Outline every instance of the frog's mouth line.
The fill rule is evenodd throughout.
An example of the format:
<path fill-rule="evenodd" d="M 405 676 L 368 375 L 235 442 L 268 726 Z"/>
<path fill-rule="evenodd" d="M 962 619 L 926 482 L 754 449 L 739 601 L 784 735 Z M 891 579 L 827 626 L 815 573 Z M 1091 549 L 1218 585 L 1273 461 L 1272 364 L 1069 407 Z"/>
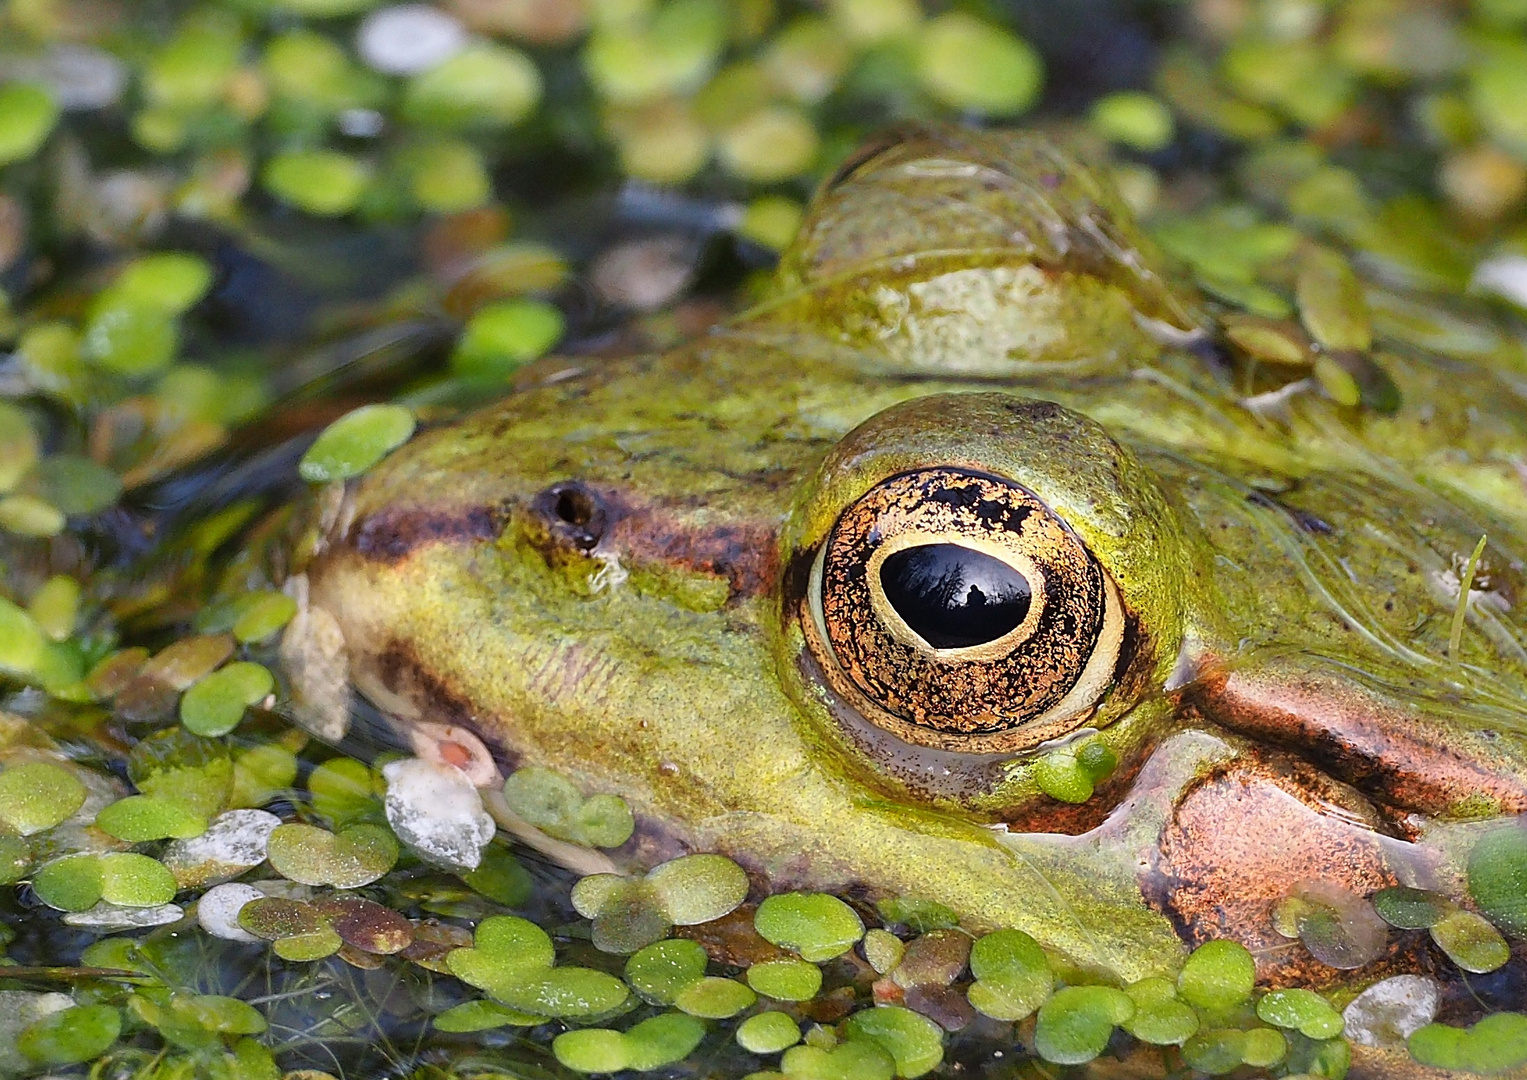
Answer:
<path fill-rule="evenodd" d="M 1373 799 L 1404 835 L 1415 827 L 1405 822 L 1406 814 L 1446 815 L 1482 798 L 1492 803 L 1497 813 L 1527 813 L 1527 781 L 1518 778 L 1509 767 L 1494 772 L 1459 752 L 1445 733 L 1429 727 L 1415 711 L 1360 683 L 1347 667 L 1308 656 L 1266 662 L 1254 669 L 1209 670 L 1181 690 L 1181 701 L 1213 723 L 1238 734 L 1282 748 Z"/>

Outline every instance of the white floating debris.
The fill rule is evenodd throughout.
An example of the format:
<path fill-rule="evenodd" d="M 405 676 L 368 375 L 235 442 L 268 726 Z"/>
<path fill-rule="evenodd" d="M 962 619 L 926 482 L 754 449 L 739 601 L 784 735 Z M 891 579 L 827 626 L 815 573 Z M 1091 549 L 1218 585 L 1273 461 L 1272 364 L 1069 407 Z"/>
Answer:
<path fill-rule="evenodd" d="M 1522 307 L 1527 307 L 1527 256 L 1517 255 L 1499 255 L 1485 260 L 1476 265 L 1469 283 L 1469 291 L 1498 296 Z"/>
<path fill-rule="evenodd" d="M 467 45 L 467 34 L 462 24 L 449 14 L 424 4 L 403 4 L 380 9 L 367 16 L 357 31 L 356 46 L 363 61 L 374 70 L 388 74 L 409 75 L 433 68 L 461 51 Z"/>
<path fill-rule="evenodd" d="M 131 907 L 114 904 L 103 900 L 88 910 L 66 914 L 63 920 L 66 924 L 77 927 L 108 931 L 143 928 L 164 925 L 179 921 L 184 915 L 183 908 L 173 903 L 149 907 Z"/>
<path fill-rule="evenodd" d="M 222 939 L 246 943 L 258 943 L 260 939 L 242 928 L 238 922 L 238 915 L 243 906 L 253 900 L 262 898 L 265 894 L 250 885 L 239 883 L 226 883 L 215 886 L 202 895 L 197 907 L 198 922 L 209 934 Z"/>
<path fill-rule="evenodd" d="M 342 134 L 354 138 L 373 138 L 381 134 L 385 127 L 385 118 L 381 112 L 367 108 L 351 108 L 343 111 L 338 115 L 336 123 Z"/>
<path fill-rule="evenodd" d="M 1350 1003 L 1344 1011 L 1345 1034 L 1353 1043 L 1373 1047 L 1402 1047 L 1412 1033 L 1430 1023 L 1436 1016 L 1440 1002 L 1440 989 L 1433 979 L 1415 975 L 1400 975 L 1383 980 L 1370 987 Z"/>
<path fill-rule="evenodd" d="M 198 887 L 217 880 L 234 877 L 265 860 L 270 835 L 281 823 L 280 818 L 262 809 L 240 809 L 224 812 L 216 817 L 202 835 L 191 839 L 174 841 L 165 848 L 161 859 L 174 875 L 180 888 Z"/>
<path fill-rule="evenodd" d="M 382 769 L 387 783 L 385 814 L 396 835 L 427 860 L 456 869 L 474 869 L 479 865 L 482 850 L 495 836 L 495 824 L 484 809 L 480 795 L 466 775 L 453 766 L 412 758 L 391 762 Z"/>
<path fill-rule="evenodd" d="M 91 110 L 113 105 L 121 98 L 130 76 L 127 65 L 105 50 L 85 45 L 59 44 L 51 48 L 42 59 L 40 74 L 60 107 L 66 110 Z"/>

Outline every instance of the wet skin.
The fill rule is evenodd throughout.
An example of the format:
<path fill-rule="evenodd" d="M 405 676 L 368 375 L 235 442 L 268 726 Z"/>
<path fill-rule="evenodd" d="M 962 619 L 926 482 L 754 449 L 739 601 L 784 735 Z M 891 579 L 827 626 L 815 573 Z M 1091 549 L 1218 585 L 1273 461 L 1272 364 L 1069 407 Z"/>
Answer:
<path fill-rule="evenodd" d="M 1361 972 L 1335 972 L 1273 932 L 1270 908 L 1302 881 L 1331 881 L 1361 895 L 1397 882 L 1463 895 L 1459 856 L 1485 821 L 1527 810 L 1527 489 L 1517 471 L 1527 454 L 1527 359 L 1482 321 L 1472 351 L 1426 352 L 1400 318 L 1379 319 L 1376 346 L 1403 402 L 1393 414 L 1338 405 L 1312 386 L 1265 416 L 1242 405 L 1242 371 L 1211 354 L 1219 329 L 1199 296 L 1175 278 L 1092 174 L 1042 137 L 925 130 L 870 148 L 822 190 L 765 303 L 691 345 L 664 355 L 540 364 L 502 401 L 462 422 L 422 433 L 330 504 L 306 572 L 309 607 L 341 632 L 352 684 L 407 731 L 476 731 L 504 765 L 543 764 L 631 803 L 640 827 L 615 862 L 636 869 L 689 850 L 727 853 L 766 886 L 916 895 L 949 904 L 971 928 L 1018 926 L 1071 963 L 1123 981 L 1174 970 L 1190 945 L 1225 936 L 1248 944 L 1266 981 L 1320 986 L 1416 969 L 1425 944 L 1400 945 Z M 1035 772 L 1049 752 L 1106 743 L 1121 764 L 1085 803 L 1064 803 L 1042 792 Z M 1464 562 L 1487 533 L 1456 656 L 1448 648 Z M 1388 292 L 1373 301 L 1380 314 L 1420 303 Z"/>

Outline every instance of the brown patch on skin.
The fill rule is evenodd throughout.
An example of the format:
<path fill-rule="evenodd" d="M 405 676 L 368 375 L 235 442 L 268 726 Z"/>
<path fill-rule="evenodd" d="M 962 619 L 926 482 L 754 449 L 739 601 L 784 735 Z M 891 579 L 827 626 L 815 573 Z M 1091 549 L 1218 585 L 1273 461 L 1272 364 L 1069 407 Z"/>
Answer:
<path fill-rule="evenodd" d="M 1508 762 L 1496 773 L 1459 750 L 1457 734 L 1429 730 L 1420 716 L 1348 680 L 1340 681 L 1306 672 L 1272 668 L 1231 672 L 1200 680 L 1187 690 L 1187 698 L 1216 723 L 1255 739 L 1290 747 L 1346 781 L 1396 807 L 1441 815 L 1462 800 L 1483 795 L 1497 800 L 1503 813 L 1527 812 L 1527 784 L 1521 776 L 1511 775 Z"/>
<path fill-rule="evenodd" d="M 771 589 L 778 575 L 777 525 L 767 522 L 748 522 L 701 527 L 687 526 L 673 510 L 660 506 L 626 506 L 608 532 L 609 546 L 634 565 L 661 563 L 684 572 L 710 574 L 727 579 L 733 600 L 758 595 Z"/>
<path fill-rule="evenodd" d="M 429 543 L 469 543 L 495 539 L 508 519 L 508 506 L 494 506 L 472 506 L 453 511 L 402 507 L 388 507 L 368 516 L 354 526 L 348 539 L 350 546 L 358 553 L 374 561 L 397 564 L 417 548 Z"/>
<path fill-rule="evenodd" d="M 1363 897 L 1398 882 L 1385 849 L 1397 842 L 1381 836 L 1378 815 L 1359 794 L 1300 761 L 1261 752 L 1237 757 L 1187 790 L 1163 832 L 1151 869 L 1142 878 L 1142 891 L 1152 906 L 1174 920 L 1190 947 L 1223 937 L 1241 942 L 1257 957 L 1258 980 L 1274 985 L 1325 986 L 1350 980 L 1350 975 L 1315 960 L 1301 944 L 1278 935 L 1272 924 L 1272 909 L 1300 882 L 1325 880 Z M 1391 936 L 1388 952 L 1361 970 L 1375 978 L 1424 968 L 1426 949 L 1420 935 Z"/>

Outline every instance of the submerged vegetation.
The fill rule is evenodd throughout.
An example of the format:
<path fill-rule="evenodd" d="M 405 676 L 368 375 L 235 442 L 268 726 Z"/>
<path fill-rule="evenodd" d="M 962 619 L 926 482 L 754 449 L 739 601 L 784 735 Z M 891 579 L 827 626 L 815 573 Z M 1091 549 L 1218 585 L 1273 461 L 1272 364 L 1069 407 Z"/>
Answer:
<path fill-rule="evenodd" d="M 10 0 L 0 8 L 0 909 L 7 946 L 0 984 L 0 1073 L 133 1077 L 546 1077 L 627 1071 L 826 1080 L 936 1075 L 1041 1076 L 1103 1057 L 1125 1074 L 1344 1076 L 1352 1046 L 1407 1046 L 1417 1062 L 1489 1075 L 1527 1064 L 1520 981 L 1445 1011 L 1436 979 L 1397 974 L 1356 993 L 1255 989 L 1252 955 L 1230 941 L 1203 944 L 1172 978 L 1100 986 L 1015 929 L 972 935 L 936 904 L 797 893 L 758 897 L 740 867 L 717 855 L 679 857 L 636 880 L 599 870 L 599 852 L 632 836 L 626 804 L 538 768 L 510 775 L 503 805 L 538 836 L 587 854 L 575 875 L 501 832 L 455 766 L 410 758 L 378 737 L 344 733 L 343 697 L 302 671 L 282 642 L 325 640 L 269 562 L 283 499 L 361 474 L 428 423 L 502 391 L 519 369 L 553 350 L 594 354 L 670 344 L 737 308 L 795 230 L 811 186 L 884 121 L 936 117 L 1067 125 L 1112 154 L 1114 181 L 1157 240 L 1215 301 L 1228 346 L 1253 363 L 1246 403 L 1263 410 L 1305 391 L 1382 413 L 1396 406 L 1373 327 L 1444 353 L 1497 348 L 1476 325 L 1365 300 L 1361 276 L 1444 297 L 1471 293 L 1515 318 L 1527 304 L 1527 4 L 1516 0 L 1218 0 L 943 4 L 903 0 L 443 0 L 434 6 L 359 0 L 204 0 L 198 4 Z M 1343 971 L 1373 960 L 1395 934 L 1429 937 L 1450 979 L 1503 971 L 1527 932 L 1527 833 L 1509 825 L 1485 833 L 1467 857 L 1471 908 L 1415 888 L 1364 896 L 1295 887 L 1273 916 L 1289 944 Z M 1045 758 L 1040 784 L 1055 799 L 1084 804 L 1119 763 L 1103 744 L 1075 744 Z"/>

